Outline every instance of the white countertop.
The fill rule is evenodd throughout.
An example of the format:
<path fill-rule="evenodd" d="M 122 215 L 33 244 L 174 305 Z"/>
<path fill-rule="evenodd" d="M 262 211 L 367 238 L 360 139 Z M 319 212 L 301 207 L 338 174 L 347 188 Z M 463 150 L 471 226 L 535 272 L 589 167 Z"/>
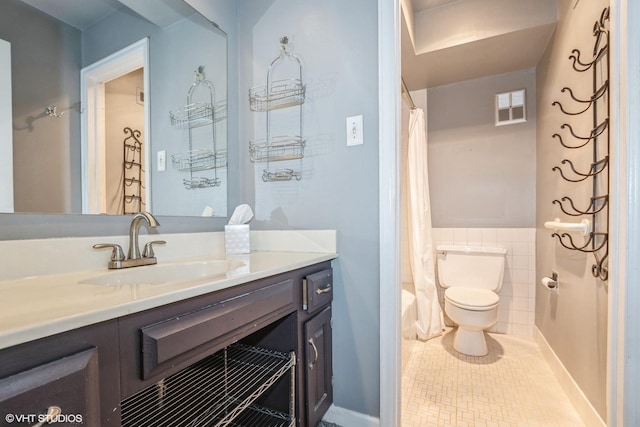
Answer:
<path fill-rule="evenodd" d="M 224 232 L 182 234 L 166 234 L 154 237 L 168 242 L 155 250 L 159 266 L 194 261 L 233 260 L 233 266 L 242 265 L 219 275 L 180 280 L 167 280 L 161 283 L 141 284 L 98 285 L 93 279 L 111 274 L 121 274 L 126 270 L 137 273 L 157 266 L 136 267 L 122 270 L 109 270 L 105 268 L 111 252 L 91 249 L 95 243 L 107 242 L 121 244 L 126 250 L 127 236 L 0 241 L 0 349 L 178 301 L 205 294 L 336 258 L 336 233 L 332 230 L 273 230 L 251 232 L 251 254 L 224 256 Z M 142 245 L 153 236 L 143 235 L 140 240 Z"/>
<path fill-rule="evenodd" d="M 91 278 L 109 273 L 106 268 L 79 272 L 4 280 L 0 284 L 0 349 L 96 323 L 193 297 L 213 292 L 258 279 L 293 270 L 336 258 L 336 253 L 294 252 L 253 252 L 247 255 L 230 256 L 226 259 L 241 261 L 243 265 L 220 276 L 195 279 L 188 282 L 173 281 L 157 284 L 98 285 L 80 283 Z M 202 260 L 225 259 L 223 255 L 196 258 Z M 150 266 L 134 268 L 154 268 Z"/>

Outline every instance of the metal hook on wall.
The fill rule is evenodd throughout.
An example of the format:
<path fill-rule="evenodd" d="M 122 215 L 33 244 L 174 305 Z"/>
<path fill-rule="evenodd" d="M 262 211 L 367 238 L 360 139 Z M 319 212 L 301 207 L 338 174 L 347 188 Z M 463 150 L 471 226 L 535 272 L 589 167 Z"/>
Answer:
<path fill-rule="evenodd" d="M 65 112 L 64 111 L 58 114 L 57 110 L 57 106 L 53 105 L 55 106 L 51 106 L 45 107 L 45 114 L 50 117 L 54 117 L 59 118 L 63 117 L 63 116 Z"/>

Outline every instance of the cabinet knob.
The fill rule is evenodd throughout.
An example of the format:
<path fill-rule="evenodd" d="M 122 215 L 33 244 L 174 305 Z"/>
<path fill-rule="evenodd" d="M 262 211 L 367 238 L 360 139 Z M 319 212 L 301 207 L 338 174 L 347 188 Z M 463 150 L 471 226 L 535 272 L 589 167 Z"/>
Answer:
<path fill-rule="evenodd" d="M 62 412 L 61 408 L 57 406 L 50 406 L 48 409 L 46 414 L 44 415 L 44 419 L 33 426 L 34 427 L 41 427 L 47 425 L 56 420 L 56 419 Z"/>

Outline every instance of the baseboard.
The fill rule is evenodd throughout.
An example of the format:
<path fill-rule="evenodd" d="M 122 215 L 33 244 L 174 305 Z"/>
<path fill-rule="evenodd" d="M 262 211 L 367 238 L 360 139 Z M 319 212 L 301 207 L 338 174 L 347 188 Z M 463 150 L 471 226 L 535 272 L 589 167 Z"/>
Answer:
<path fill-rule="evenodd" d="M 344 427 L 379 427 L 380 423 L 379 418 L 373 417 L 360 413 L 336 406 L 332 404 L 322 420 Z"/>
<path fill-rule="evenodd" d="M 538 328 L 534 325 L 533 332 L 534 338 L 547 362 L 571 401 L 580 416 L 587 427 L 606 427 L 606 424 L 584 394 L 555 353 Z"/>

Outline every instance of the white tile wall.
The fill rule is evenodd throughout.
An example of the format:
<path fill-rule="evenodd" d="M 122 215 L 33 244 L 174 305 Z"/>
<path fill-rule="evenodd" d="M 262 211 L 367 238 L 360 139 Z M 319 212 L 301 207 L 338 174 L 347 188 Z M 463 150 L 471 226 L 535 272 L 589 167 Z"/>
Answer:
<path fill-rule="evenodd" d="M 522 336 L 532 337 L 535 315 L 535 228 L 433 228 L 433 235 L 434 250 L 438 244 L 448 244 L 478 246 L 495 246 L 505 248 L 507 252 L 507 256 L 503 287 L 500 293 L 500 300 L 498 322 L 490 331 L 500 333 L 505 333 Z"/>

